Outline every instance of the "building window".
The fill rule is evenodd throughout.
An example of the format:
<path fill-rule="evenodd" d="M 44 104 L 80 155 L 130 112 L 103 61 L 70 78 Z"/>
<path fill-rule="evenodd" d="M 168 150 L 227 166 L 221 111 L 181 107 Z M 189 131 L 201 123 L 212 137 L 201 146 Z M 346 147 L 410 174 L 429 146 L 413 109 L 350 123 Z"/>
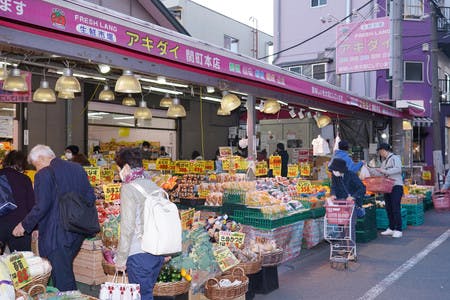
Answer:
<path fill-rule="evenodd" d="M 327 4 L 327 0 L 311 0 L 311 7 L 314 7 L 323 6 Z"/>
<path fill-rule="evenodd" d="M 295 73 L 302 74 L 302 66 L 293 66 L 288 68 L 289 70 L 290 71 Z"/>
<path fill-rule="evenodd" d="M 312 77 L 317 80 L 325 80 L 326 78 L 326 65 L 325 63 L 321 63 L 319 64 L 313 64 L 312 67 Z"/>
<path fill-rule="evenodd" d="M 404 19 L 420 19 L 424 14 L 424 7 L 423 0 L 405 0 L 404 5 Z"/>
<path fill-rule="evenodd" d="M 298 66 L 294 66 L 288 67 L 288 69 L 289 71 L 297 73 L 302 75 L 306 77 L 311 77 L 312 75 L 311 69 L 312 71 L 311 65 L 296 65 Z"/>
<path fill-rule="evenodd" d="M 404 77 L 405 82 L 423 82 L 423 63 L 421 62 L 404 62 Z"/>
<path fill-rule="evenodd" d="M 239 49 L 239 40 L 235 38 L 225 35 L 224 38 L 224 48 L 225 48 L 232 51 L 233 52 L 238 53 Z"/>

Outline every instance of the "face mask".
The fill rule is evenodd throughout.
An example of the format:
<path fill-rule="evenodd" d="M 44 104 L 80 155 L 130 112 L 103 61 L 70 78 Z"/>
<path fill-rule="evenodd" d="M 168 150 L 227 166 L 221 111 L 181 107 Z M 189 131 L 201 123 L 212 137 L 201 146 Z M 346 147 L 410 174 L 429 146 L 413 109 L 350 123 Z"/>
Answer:
<path fill-rule="evenodd" d="M 149 150 L 149 148 L 143 148 L 143 151 L 148 152 Z"/>
<path fill-rule="evenodd" d="M 334 171 L 334 169 L 332 172 L 334 176 L 339 177 L 343 176 L 342 175 L 342 173 L 338 171 Z"/>
<path fill-rule="evenodd" d="M 73 157 L 72 153 L 70 152 L 66 152 L 65 155 L 66 159 L 71 160 Z"/>

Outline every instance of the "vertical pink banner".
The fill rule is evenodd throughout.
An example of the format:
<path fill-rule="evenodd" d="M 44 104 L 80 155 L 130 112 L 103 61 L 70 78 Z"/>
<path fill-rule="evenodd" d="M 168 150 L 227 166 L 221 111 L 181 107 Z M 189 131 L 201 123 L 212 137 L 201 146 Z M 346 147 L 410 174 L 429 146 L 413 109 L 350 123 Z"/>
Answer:
<path fill-rule="evenodd" d="M 389 67 L 390 37 L 390 22 L 388 17 L 372 19 L 360 22 L 338 25 L 337 30 L 336 61 L 336 73 L 338 74 L 388 69 Z"/>

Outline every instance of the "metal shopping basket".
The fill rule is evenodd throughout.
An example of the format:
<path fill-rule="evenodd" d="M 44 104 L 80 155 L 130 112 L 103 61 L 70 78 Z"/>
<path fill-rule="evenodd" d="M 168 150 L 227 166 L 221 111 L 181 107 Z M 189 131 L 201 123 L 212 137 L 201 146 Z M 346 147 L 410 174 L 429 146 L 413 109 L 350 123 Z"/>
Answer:
<path fill-rule="evenodd" d="M 333 268 L 337 264 L 344 264 L 345 268 L 348 269 L 348 260 L 357 261 L 356 248 L 356 241 L 355 226 L 356 220 L 354 212 L 354 205 L 353 201 L 340 200 L 342 201 L 334 201 L 333 204 L 329 204 L 325 205 L 326 212 L 324 220 L 324 239 L 330 243 L 330 264 Z"/>

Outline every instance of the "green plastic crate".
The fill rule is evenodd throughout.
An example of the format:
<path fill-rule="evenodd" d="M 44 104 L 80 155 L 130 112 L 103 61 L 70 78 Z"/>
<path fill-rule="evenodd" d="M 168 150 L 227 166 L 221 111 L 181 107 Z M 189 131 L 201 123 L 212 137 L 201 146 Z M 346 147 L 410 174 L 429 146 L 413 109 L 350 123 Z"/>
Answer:
<path fill-rule="evenodd" d="M 356 230 L 356 242 L 359 243 L 366 243 L 371 241 L 377 238 L 378 234 L 376 229 L 372 229 L 374 230 L 364 230 L 362 231 Z"/>
<path fill-rule="evenodd" d="M 377 208 L 376 211 L 376 225 L 377 229 L 384 229 L 388 228 L 389 224 L 389 222 L 385 208 Z M 402 230 L 406 229 L 408 224 L 407 216 L 407 211 L 405 208 L 401 208 L 402 224 Z"/>
<path fill-rule="evenodd" d="M 321 208 L 316 208 L 310 209 L 311 218 L 316 219 L 316 218 L 320 218 L 325 216 L 326 211 L 324 207 L 319 207 Z"/>
<path fill-rule="evenodd" d="M 423 202 L 418 204 L 402 204 L 402 210 L 403 208 L 407 210 L 407 224 L 410 225 L 416 226 L 421 225 L 424 223 L 424 206 Z"/>
<path fill-rule="evenodd" d="M 376 223 L 377 225 L 376 219 L 377 221 L 376 214 L 376 207 L 374 206 L 370 206 L 365 209 L 366 214 L 365 214 L 364 218 L 358 218 L 356 224 L 356 230 L 359 231 L 372 230 L 370 229 L 376 230 Z"/>
<path fill-rule="evenodd" d="M 310 214 L 309 210 L 297 213 L 276 219 L 257 218 L 253 217 L 237 217 L 233 216 L 232 218 L 242 224 L 251 226 L 260 229 L 269 230 L 277 228 L 286 225 L 292 224 L 302 220 L 309 219 L 311 215 Z"/>

